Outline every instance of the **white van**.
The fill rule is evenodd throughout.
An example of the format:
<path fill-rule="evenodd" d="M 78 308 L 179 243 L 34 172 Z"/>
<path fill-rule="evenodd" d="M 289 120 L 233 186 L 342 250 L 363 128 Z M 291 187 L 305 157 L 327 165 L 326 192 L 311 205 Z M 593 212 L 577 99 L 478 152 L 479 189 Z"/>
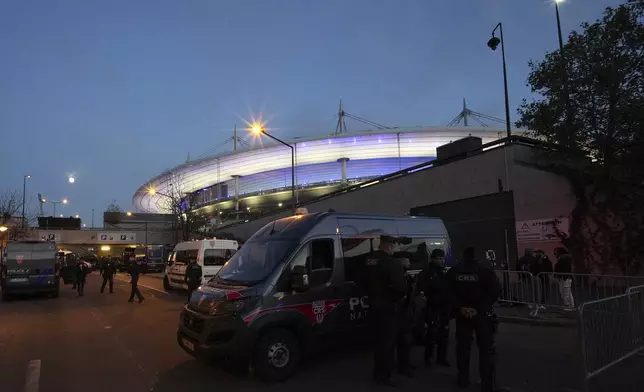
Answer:
<path fill-rule="evenodd" d="M 176 245 L 173 250 L 168 259 L 168 264 L 165 268 L 165 272 L 163 284 L 165 290 L 178 289 L 183 289 L 187 290 L 187 284 L 185 281 L 185 273 L 187 265 L 190 261 L 195 260 L 203 269 L 202 284 L 208 281 L 217 274 L 223 265 L 229 260 L 239 247 L 238 242 L 233 240 L 213 239 L 183 242 Z"/>

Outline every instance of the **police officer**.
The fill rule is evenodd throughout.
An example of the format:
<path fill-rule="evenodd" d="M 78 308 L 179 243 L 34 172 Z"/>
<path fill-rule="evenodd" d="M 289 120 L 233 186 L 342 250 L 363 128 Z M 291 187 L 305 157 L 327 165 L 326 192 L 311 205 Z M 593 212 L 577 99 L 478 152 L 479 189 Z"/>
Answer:
<path fill-rule="evenodd" d="M 406 273 L 410 268 L 410 263 L 409 259 L 399 257 L 398 261 L 401 265 L 405 274 L 406 290 L 405 295 L 402 302 L 402 306 L 398 316 L 396 317 L 399 321 L 397 337 L 397 360 L 399 373 L 413 379 L 414 375 L 414 367 L 411 363 L 411 352 L 413 340 L 413 333 L 414 311 L 413 307 L 414 287 L 414 283 L 413 278 Z"/>
<path fill-rule="evenodd" d="M 196 262 L 196 260 L 191 260 L 191 261 L 186 268 L 184 279 L 187 283 L 188 289 L 188 304 L 194 290 L 198 288 L 201 284 L 202 278 L 202 268 Z"/>
<path fill-rule="evenodd" d="M 130 269 L 129 273 L 131 277 L 131 293 L 128 302 L 134 302 L 134 296 L 136 295 L 139 303 L 142 303 L 145 299 L 140 292 L 138 288 L 138 282 L 140 274 L 144 272 L 144 267 L 141 260 L 137 260 L 136 261 L 134 257 L 130 257 Z"/>
<path fill-rule="evenodd" d="M 103 293 L 106 285 L 109 281 L 109 293 L 113 293 L 114 276 L 116 272 L 116 268 L 115 264 L 111 258 L 104 260 L 100 271 L 103 278 L 100 292 Z"/>
<path fill-rule="evenodd" d="M 76 268 L 76 285 L 77 291 L 79 296 L 84 296 L 84 288 L 86 281 L 86 277 L 89 272 L 89 269 L 86 264 L 82 259 L 78 261 Z"/>
<path fill-rule="evenodd" d="M 373 325 L 374 335 L 374 359 L 373 378 L 378 384 L 386 386 L 397 386 L 392 379 L 396 347 L 397 323 L 396 318 L 401 307 L 401 302 L 406 293 L 407 288 L 404 271 L 400 263 L 392 257 L 395 245 L 395 238 L 384 235 L 380 237 L 379 250 L 371 253 L 367 256 L 365 264 L 366 276 L 366 287 L 370 303 L 370 309 L 369 316 Z"/>
<path fill-rule="evenodd" d="M 451 309 L 449 287 L 449 283 L 444 271 L 445 253 L 442 249 L 436 249 L 433 250 L 430 256 L 430 263 L 423 269 L 419 275 L 416 291 L 424 293 L 426 298 L 425 319 L 428 327 L 425 340 L 425 353 L 424 357 L 426 366 L 430 368 L 436 346 L 437 350 L 436 364 L 447 367 L 451 366 L 447 359 L 449 332 L 449 325 L 451 317 Z"/>
<path fill-rule="evenodd" d="M 495 357 L 496 353 L 494 339 L 497 323 L 496 317 L 493 312 L 493 305 L 498 300 L 501 288 L 498 280 L 493 270 L 479 264 L 476 258 L 474 248 L 469 247 L 464 250 L 462 262 L 451 268 L 447 273 L 452 299 L 456 312 L 457 365 L 458 369 L 458 385 L 463 388 L 468 387 L 470 382 L 469 371 L 472 332 L 476 333 L 476 338 L 479 351 L 479 369 L 481 380 L 481 392 L 488 392 L 496 391 L 495 374 Z"/>

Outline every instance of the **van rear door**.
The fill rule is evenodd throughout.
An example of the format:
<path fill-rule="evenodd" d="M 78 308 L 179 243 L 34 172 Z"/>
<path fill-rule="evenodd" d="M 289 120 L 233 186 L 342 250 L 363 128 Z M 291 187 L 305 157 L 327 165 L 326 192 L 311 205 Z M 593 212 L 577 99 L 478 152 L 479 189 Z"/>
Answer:
<path fill-rule="evenodd" d="M 203 251 L 203 263 L 202 268 L 203 274 L 202 279 L 202 283 L 206 283 L 216 275 L 224 264 L 229 260 L 236 251 L 236 249 L 226 249 L 221 246 L 222 244 L 216 242 L 216 240 L 212 240 L 210 241 L 204 242 Z"/>
<path fill-rule="evenodd" d="M 6 258 L 7 284 L 10 286 L 39 286 L 45 284 L 53 284 L 56 272 L 56 249 L 55 244 L 40 242 L 8 243 L 6 250 Z"/>

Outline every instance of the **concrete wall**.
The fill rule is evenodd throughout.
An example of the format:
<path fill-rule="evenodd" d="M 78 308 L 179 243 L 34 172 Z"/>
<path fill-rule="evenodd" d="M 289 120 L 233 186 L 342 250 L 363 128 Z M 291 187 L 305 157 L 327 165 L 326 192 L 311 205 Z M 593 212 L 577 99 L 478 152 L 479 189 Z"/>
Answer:
<path fill-rule="evenodd" d="M 504 148 L 496 148 L 468 158 L 421 171 L 317 202 L 301 205 L 313 213 L 333 209 L 339 212 L 372 213 L 391 215 L 406 215 L 412 207 L 428 205 L 491 194 L 499 191 L 499 183 L 506 191 L 512 190 L 514 194 L 514 209 L 517 220 L 547 218 L 568 215 L 574 205 L 569 186 L 563 178 L 525 165 L 535 158 L 532 148 L 514 145 Z M 240 225 L 220 229 L 220 232 L 230 233 L 241 239 L 246 239 L 265 224 L 273 220 L 290 215 L 290 210 Z"/>

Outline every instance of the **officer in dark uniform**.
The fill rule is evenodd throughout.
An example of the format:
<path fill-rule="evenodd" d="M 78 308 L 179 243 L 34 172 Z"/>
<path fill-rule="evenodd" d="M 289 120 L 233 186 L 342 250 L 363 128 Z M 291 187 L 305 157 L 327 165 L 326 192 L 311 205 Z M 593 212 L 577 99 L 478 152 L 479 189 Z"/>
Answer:
<path fill-rule="evenodd" d="M 77 291 L 79 296 L 84 296 L 84 288 L 86 281 L 86 275 L 90 272 L 86 264 L 83 260 L 79 260 L 77 264 L 76 271 L 76 285 Z"/>
<path fill-rule="evenodd" d="M 453 305 L 456 311 L 456 325 L 458 385 L 462 387 L 468 387 L 470 382 L 469 371 L 472 332 L 476 333 L 476 338 L 479 351 L 479 368 L 481 380 L 481 392 L 496 392 L 495 367 L 495 360 L 496 352 L 494 338 L 497 326 L 497 320 L 493 310 L 494 303 L 498 300 L 501 288 L 498 280 L 493 270 L 479 264 L 476 258 L 474 248 L 470 247 L 464 250 L 463 261 L 451 268 L 447 273 Z"/>
<path fill-rule="evenodd" d="M 187 283 L 188 289 L 188 304 L 194 290 L 198 288 L 201 284 L 202 278 L 202 268 L 197 264 L 196 260 L 191 260 L 191 261 L 186 268 L 184 279 Z"/>
<path fill-rule="evenodd" d="M 437 351 L 436 364 L 447 367 L 451 366 L 447 359 L 449 332 L 449 326 L 452 308 L 450 301 L 449 283 L 444 271 L 445 253 L 442 249 L 437 248 L 432 251 L 430 258 L 430 263 L 419 274 L 416 292 L 422 292 L 426 298 L 425 318 L 428 328 L 426 333 L 425 346 L 425 363 L 429 368 L 437 345 Z"/>
<path fill-rule="evenodd" d="M 373 324 L 374 334 L 374 359 L 373 378 L 379 384 L 387 386 L 396 386 L 392 379 L 396 347 L 397 327 L 397 317 L 401 307 L 401 303 L 407 289 L 404 272 L 401 263 L 392 257 L 396 240 L 392 237 L 384 235 L 380 237 L 379 250 L 371 253 L 367 256 L 365 264 L 365 281 L 370 303 L 370 309 L 369 316 Z"/>
<path fill-rule="evenodd" d="M 411 351 L 413 343 L 414 310 L 413 306 L 414 292 L 414 279 L 406 273 L 410 268 L 411 264 L 408 258 L 398 258 L 397 260 L 401 265 L 405 274 L 406 290 L 405 295 L 402 301 L 402 306 L 398 316 L 396 317 L 399 322 L 397 336 L 397 344 L 396 349 L 398 369 L 399 373 L 408 377 L 413 378 L 415 374 L 413 372 L 415 368 L 411 363 Z"/>
<path fill-rule="evenodd" d="M 129 273 L 131 277 L 131 293 L 128 302 L 134 302 L 134 296 L 136 295 L 139 303 L 142 303 L 145 299 L 140 292 L 138 288 L 138 282 L 140 274 L 144 272 L 144 267 L 141 260 L 137 260 L 136 261 L 134 257 L 130 257 L 130 269 Z"/>
<path fill-rule="evenodd" d="M 102 264 L 100 273 L 103 278 L 100 292 L 103 293 L 106 285 L 109 281 L 109 293 L 113 293 L 114 276 L 116 272 L 116 266 L 112 259 L 106 259 Z"/>

